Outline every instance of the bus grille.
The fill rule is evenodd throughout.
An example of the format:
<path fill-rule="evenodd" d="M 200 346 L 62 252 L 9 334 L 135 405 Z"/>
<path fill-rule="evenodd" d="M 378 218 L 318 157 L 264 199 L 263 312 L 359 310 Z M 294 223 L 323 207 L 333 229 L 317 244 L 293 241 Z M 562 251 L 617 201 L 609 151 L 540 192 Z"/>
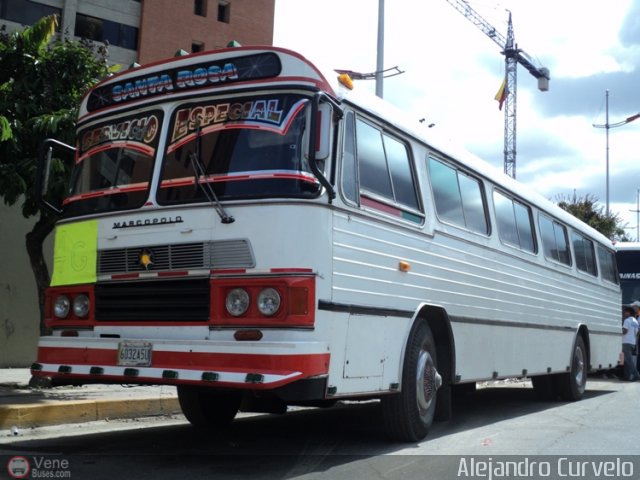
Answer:
<path fill-rule="evenodd" d="M 249 240 L 243 239 L 209 242 L 153 246 L 149 247 L 134 247 L 118 249 L 102 250 L 98 252 L 98 274 L 115 274 L 147 271 L 139 262 L 140 255 L 144 251 L 148 251 L 152 256 L 153 263 L 150 271 L 164 271 L 194 269 L 204 269 L 252 268 L 256 265 Z"/>
<path fill-rule="evenodd" d="M 176 280 L 112 283 L 102 283 L 96 284 L 95 291 L 96 321 L 127 321 L 204 322 L 209 321 L 210 288 L 208 279 L 189 279 L 187 280 Z"/>

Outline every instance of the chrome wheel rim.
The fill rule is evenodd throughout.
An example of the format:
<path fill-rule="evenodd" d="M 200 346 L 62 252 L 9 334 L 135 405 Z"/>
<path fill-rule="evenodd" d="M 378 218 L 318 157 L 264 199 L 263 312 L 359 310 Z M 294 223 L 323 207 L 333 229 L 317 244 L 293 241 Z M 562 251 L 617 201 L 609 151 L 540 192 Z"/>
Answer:
<path fill-rule="evenodd" d="M 574 378 L 577 386 L 580 391 L 583 392 L 585 388 L 585 370 L 584 353 L 582 349 L 578 347 L 575 352 L 574 359 L 574 366 L 575 370 L 574 374 Z"/>
<path fill-rule="evenodd" d="M 421 419 L 428 420 L 430 413 L 430 409 L 435 399 L 436 393 L 441 383 L 441 378 L 437 371 L 435 363 L 427 350 L 423 349 L 419 352 L 416 376 L 416 396 L 418 412 Z"/>

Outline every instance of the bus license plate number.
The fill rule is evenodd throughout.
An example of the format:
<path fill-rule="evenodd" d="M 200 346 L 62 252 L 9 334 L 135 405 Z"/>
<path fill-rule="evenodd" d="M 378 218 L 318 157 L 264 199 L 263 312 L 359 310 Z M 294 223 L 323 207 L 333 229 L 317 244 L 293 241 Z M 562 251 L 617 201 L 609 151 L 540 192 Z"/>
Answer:
<path fill-rule="evenodd" d="M 118 350 L 118 366 L 151 366 L 152 350 L 152 344 L 147 342 L 120 342 Z"/>

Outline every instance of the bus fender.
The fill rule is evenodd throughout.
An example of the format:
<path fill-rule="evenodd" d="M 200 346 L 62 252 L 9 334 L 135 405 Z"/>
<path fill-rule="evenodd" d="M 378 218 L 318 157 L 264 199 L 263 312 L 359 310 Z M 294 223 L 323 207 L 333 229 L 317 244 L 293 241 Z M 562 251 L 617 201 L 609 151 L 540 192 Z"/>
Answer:
<path fill-rule="evenodd" d="M 579 324 L 576 331 L 572 345 L 571 351 L 569 353 L 569 357 L 567 365 L 571 365 L 573 357 L 576 347 L 576 343 L 579 337 L 581 336 L 585 346 L 587 358 L 586 359 L 586 368 L 587 372 L 592 370 L 591 360 L 590 343 L 589 331 L 587 326 L 583 324 Z"/>
<path fill-rule="evenodd" d="M 442 385 L 438 390 L 435 416 L 435 420 L 450 420 L 452 413 L 451 397 L 452 391 L 452 386 L 455 382 L 455 343 L 449 317 L 447 311 L 441 306 L 423 303 L 416 310 L 411 323 L 411 328 L 407 331 L 403 346 L 402 359 L 406 354 L 406 347 L 411 334 L 420 322 L 425 322 L 429 325 L 435 341 L 438 366 L 438 372 L 442 378 Z"/>

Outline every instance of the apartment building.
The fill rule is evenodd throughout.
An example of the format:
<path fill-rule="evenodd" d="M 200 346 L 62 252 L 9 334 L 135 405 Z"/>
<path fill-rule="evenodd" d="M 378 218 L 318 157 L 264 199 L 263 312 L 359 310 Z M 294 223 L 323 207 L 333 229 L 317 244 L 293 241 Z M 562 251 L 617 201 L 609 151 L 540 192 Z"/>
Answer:
<path fill-rule="evenodd" d="M 143 64 L 172 56 L 179 49 L 189 52 L 197 52 L 223 47 L 233 39 L 244 45 L 272 45 L 275 5 L 275 0 L 0 0 L 0 24 L 5 24 L 10 31 L 33 23 L 40 17 L 56 13 L 61 17 L 60 28 L 61 34 L 77 38 L 82 37 L 109 44 L 111 62 L 126 65 L 136 62 Z"/>
<path fill-rule="evenodd" d="M 69 37 L 82 37 L 109 44 L 110 61 L 126 67 L 135 61 L 142 64 L 173 56 L 178 49 L 195 52 L 224 47 L 232 39 L 244 45 L 272 44 L 274 19 L 275 0 L 0 0 L 0 26 L 5 25 L 9 32 L 34 23 L 41 17 L 55 13 L 61 17 L 60 33 Z M 19 206 L 7 207 L 0 202 L 0 368 L 28 366 L 34 361 L 37 346 L 39 317 L 36 287 L 25 246 L 25 236 L 31 229 L 36 220 L 23 218 Z M 52 259 L 52 238 L 45 244 L 45 257 Z"/>

